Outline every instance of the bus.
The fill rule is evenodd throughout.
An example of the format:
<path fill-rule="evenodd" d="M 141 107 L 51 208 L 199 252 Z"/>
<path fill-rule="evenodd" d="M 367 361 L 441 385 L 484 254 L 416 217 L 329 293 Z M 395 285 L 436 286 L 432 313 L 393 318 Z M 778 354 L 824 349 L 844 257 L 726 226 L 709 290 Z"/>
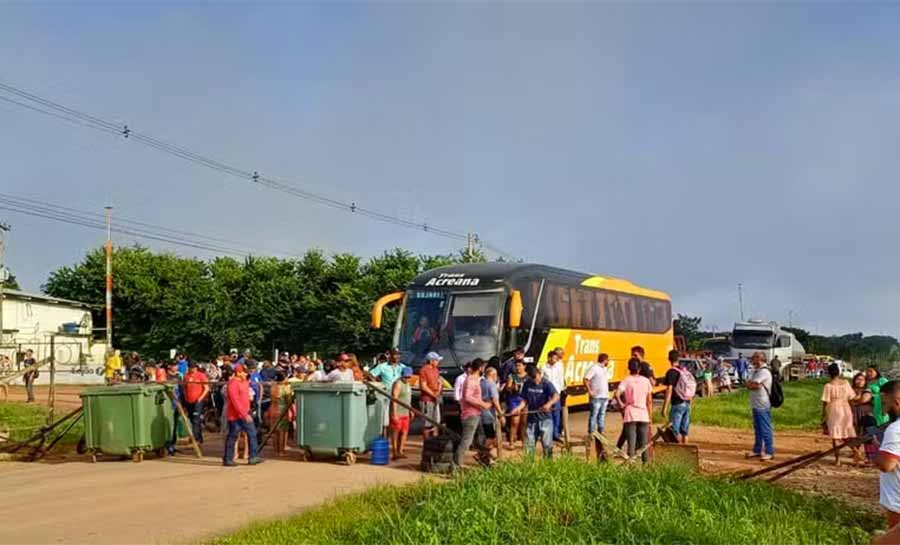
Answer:
<path fill-rule="evenodd" d="M 667 354 L 674 345 L 671 299 L 666 293 L 641 287 L 622 279 L 593 275 L 536 264 L 482 263 L 447 266 L 427 271 L 414 278 L 404 291 L 385 295 L 376 302 L 372 311 L 372 327 L 381 328 L 384 307 L 398 302 L 400 306 L 392 343 L 401 353 L 401 361 L 415 369 L 421 367 L 426 353 L 436 351 L 443 357 L 440 372 L 450 385 L 462 371 L 462 367 L 474 358 L 506 357 L 518 346 L 524 347 L 526 363 L 543 365 L 550 350 L 560 346 L 566 351 L 563 361 L 569 405 L 585 404 L 588 400 L 583 381 L 584 373 L 602 351 L 609 355 L 610 383 L 616 383 L 626 376 L 631 346 L 642 345 L 656 376 L 663 376 L 668 367 Z"/>

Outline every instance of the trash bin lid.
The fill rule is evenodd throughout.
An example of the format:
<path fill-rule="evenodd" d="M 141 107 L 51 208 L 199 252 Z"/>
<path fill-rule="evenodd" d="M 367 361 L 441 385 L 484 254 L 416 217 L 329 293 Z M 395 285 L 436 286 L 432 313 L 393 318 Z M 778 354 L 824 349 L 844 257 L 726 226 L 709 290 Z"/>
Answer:
<path fill-rule="evenodd" d="M 138 395 L 142 394 L 147 395 L 161 391 L 169 387 L 168 385 L 157 383 L 129 383 L 107 386 L 97 386 L 88 388 L 81 392 L 80 397 L 98 396 L 107 395 Z"/>
<path fill-rule="evenodd" d="M 292 388 L 294 392 L 302 391 L 303 392 L 353 392 L 355 393 L 367 391 L 367 386 L 361 382 L 302 382 L 300 383 L 295 383 Z"/>

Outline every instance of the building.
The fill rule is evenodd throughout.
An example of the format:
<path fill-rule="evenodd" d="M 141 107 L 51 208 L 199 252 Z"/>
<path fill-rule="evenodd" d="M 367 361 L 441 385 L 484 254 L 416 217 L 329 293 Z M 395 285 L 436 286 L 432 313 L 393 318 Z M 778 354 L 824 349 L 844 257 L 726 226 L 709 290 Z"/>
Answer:
<path fill-rule="evenodd" d="M 18 369 L 26 349 L 33 349 L 38 362 L 50 356 L 52 346 L 56 362 L 56 383 L 103 383 L 103 369 L 106 351 L 105 339 L 95 340 L 91 312 L 93 306 L 86 303 L 15 290 L 4 289 L 2 304 L 2 334 L 0 338 L 0 353 L 8 355 Z M 49 382 L 49 368 L 43 367 L 36 384 L 45 384 Z"/>

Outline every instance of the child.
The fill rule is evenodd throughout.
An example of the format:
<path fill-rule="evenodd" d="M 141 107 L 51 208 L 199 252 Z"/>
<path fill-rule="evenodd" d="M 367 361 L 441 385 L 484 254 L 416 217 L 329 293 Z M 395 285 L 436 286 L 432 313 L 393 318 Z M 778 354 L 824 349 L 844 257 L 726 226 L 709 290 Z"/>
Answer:
<path fill-rule="evenodd" d="M 286 451 L 288 431 L 290 430 L 291 422 L 288 414 L 284 414 L 285 410 L 289 409 L 292 401 L 292 392 L 290 384 L 285 381 L 285 374 L 281 371 L 277 371 L 274 378 L 276 383 L 271 389 L 271 402 L 267 417 L 269 428 L 275 430 L 273 435 L 274 443 L 273 444 L 276 456 L 281 457 L 285 456 Z M 284 416 L 279 423 L 279 417 Z"/>
<path fill-rule="evenodd" d="M 394 399 L 398 400 L 406 405 L 411 405 L 411 388 L 409 382 L 412 372 L 411 367 L 404 367 L 401 373 L 400 379 L 395 382 L 391 390 L 392 400 L 390 406 L 390 426 L 394 458 L 395 460 L 407 457 L 404 452 L 410 423 L 410 410 L 393 400 Z"/>

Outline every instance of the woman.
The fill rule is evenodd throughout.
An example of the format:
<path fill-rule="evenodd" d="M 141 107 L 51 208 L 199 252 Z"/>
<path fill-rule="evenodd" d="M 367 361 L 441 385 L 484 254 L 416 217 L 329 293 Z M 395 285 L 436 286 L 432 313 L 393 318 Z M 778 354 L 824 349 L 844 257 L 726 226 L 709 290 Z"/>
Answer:
<path fill-rule="evenodd" d="M 882 377 L 877 367 L 869 366 L 866 370 L 867 387 L 872 395 L 873 415 L 877 426 L 881 426 L 887 423 L 889 419 L 888 415 L 884 414 L 880 396 L 880 388 L 889 381 Z M 879 442 L 881 438 L 879 435 Z"/>
<path fill-rule="evenodd" d="M 648 436 L 648 431 L 652 422 L 651 414 L 649 409 L 652 408 L 652 383 L 645 377 L 640 375 L 641 361 L 636 358 L 631 358 L 628 363 L 629 376 L 621 381 L 615 395 L 615 399 L 623 409 L 623 431 L 628 444 L 628 457 L 633 457 L 637 449 L 642 449 L 647 444 Z M 642 462 L 647 463 L 649 459 L 649 454 L 646 449 L 641 454 Z"/>
<path fill-rule="evenodd" d="M 840 465 L 840 450 L 836 448 L 839 442 L 856 436 L 853 418 L 853 412 L 850 405 L 850 401 L 856 398 L 856 393 L 847 381 L 841 377 L 840 365 L 833 363 L 828 366 L 827 372 L 830 378 L 829 382 L 825 384 L 822 397 L 823 406 L 822 411 L 822 420 L 823 430 L 832 438 L 832 444 L 835 449 L 835 465 Z"/>
<path fill-rule="evenodd" d="M 853 377 L 851 385 L 857 397 L 851 403 L 851 407 L 853 411 L 855 428 L 857 436 L 862 437 L 866 435 L 868 429 L 875 426 L 875 420 L 873 414 L 873 400 L 871 392 L 867 389 L 865 373 L 860 372 Z M 873 459 L 877 453 L 877 449 L 874 442 L 869 441 L 865 446 L 867 458 Z M 853 447 L 854 459 L 860 465 L 866 463 L 860 451 L 860 447 Z"/>
<path fill-rule="evenodd" d="M 508 432 L 508 444 L 507 449 L 511 450 L 515 447 L 515 443 L 523 439 L 523 429 L 526 418 L 521 414 L 523 407 L 521 393 L 522 386 L 528 377 L 525 367 L 524 361 L 516 361 L 515 367 L 515 371 L 508 376 L 504 391 L 507 396 L 506 406 L 510 420 Z"/>
<path fill-rule="evenodd" d="M 269 429 L 274 429 L 274 448 L 276 456 L 283 457 L 286 452 L 287 439 L 288 433 L 291 428 L 291 421 L 288 414 L 285 414 L 286 409 L 288 412 L 292 404 L 292 392 L 291 385 L 285 381 L 285 374 L 278 370 L 275 375 L 275 380 L 276 384 L 272 385 L 270 393 L 272 401 L 266 416 L 267 418 Z M 284 419 L 278 420 L 284 413 Z"/>
<path fill-rule="evenodd" d="M 359 363 L 358 359 L 355 353 L 349 353 L 348 356 L 350 361 L 349 368 L 353 372 L 354 381 L 364 381 L 364 373 L 362 368 Z"/>

